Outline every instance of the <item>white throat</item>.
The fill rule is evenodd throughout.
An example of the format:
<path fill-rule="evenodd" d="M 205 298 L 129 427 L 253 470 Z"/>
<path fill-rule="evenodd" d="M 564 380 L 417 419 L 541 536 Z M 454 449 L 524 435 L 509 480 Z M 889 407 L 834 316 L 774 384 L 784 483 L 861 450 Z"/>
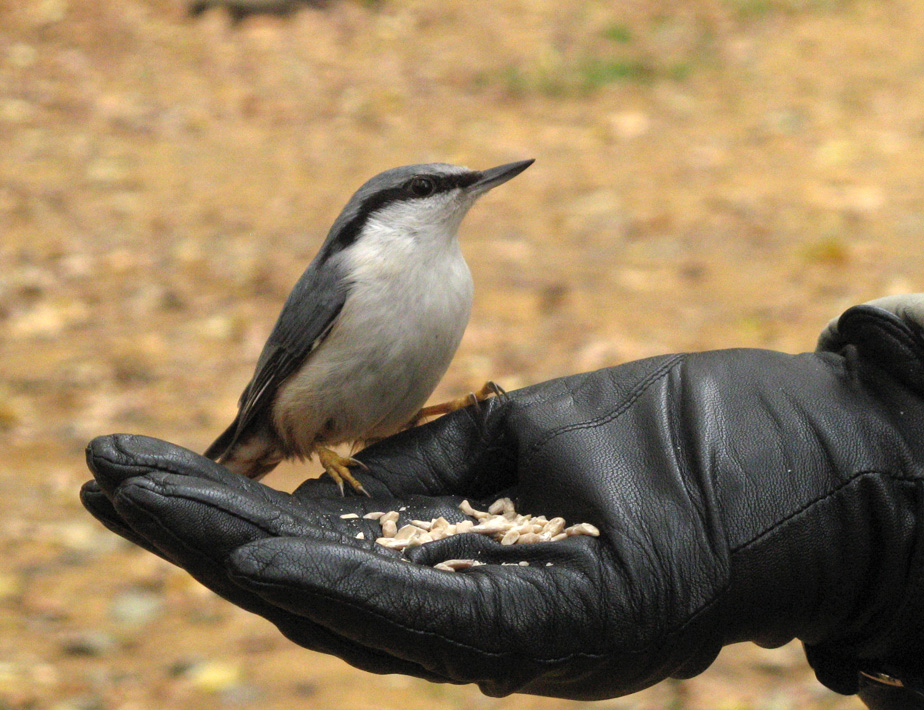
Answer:
<path fill-rule="evenodd" d="M 395 203 L 384 208 L 369 218 L 356 242 L 344 254 L 347 272 L 354 283 L 370 281 L 396 287 L 396 282 L 412 281 L 421 286 L 429 282 L 440 291 L 472 295 L 471 277 L 461 251 L 457 235 L 460 224 L 470 206 L 470 202 L 448 205 L 444 203 L 429 204 L 413 201 Z"/>

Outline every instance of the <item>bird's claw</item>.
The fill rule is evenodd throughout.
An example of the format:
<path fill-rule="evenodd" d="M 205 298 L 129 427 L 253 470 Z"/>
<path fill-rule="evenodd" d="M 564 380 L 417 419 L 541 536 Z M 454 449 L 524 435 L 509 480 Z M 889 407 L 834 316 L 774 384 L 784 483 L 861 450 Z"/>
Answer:
<path fill-rule="evenodd" d="M 333 450 L 319 446 L 316 450 L 320 464 L 336 483 L 342 496 L 346 496 L 344 482 L 348 483 L 352 489 L 361 494 L 371 497 L 359 481 L 355 479 L 349 470 L 349 466 L 357 466 L 368 471 L 368 467 L 362 462 L 352 457 L 342 457 Z"/>
<path fill-rule="evenodd" d="M 493 381 L 489 381 L 482 387 L 482 391 L 486 390 L 491 394 L 501 400 L 508 400 L 509 396 L 506 390 Z M 488 395 L 482 398 L 487 400 Z"/>

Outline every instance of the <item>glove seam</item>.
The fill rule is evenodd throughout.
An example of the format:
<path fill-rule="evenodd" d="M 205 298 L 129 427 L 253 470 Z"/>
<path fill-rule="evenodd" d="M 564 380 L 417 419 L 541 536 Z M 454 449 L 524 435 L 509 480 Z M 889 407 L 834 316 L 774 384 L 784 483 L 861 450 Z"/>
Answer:
<path fill-rule="evenodd" d="M 855 473 L 832 489 L 807 502 L 782 519 L 777 521 L 771 526 L 756 534 L 748 540 L 730 548 L 730 554 L 741 552 L 797 517 L 805 513 L 813 507 L 831 497 L 837 495 L 846 488 L 862 478 L 870 476 L 882 476 L 893 481 L 914 483 L 920 480 L 917 476 L 897 474 L 885 471 L 875 470 L 863 470 Z"/>
<path fill-rule="evenodd" d="M 897 474 L 876 470 L 863 470 L 854 474 L 831 490 L 806 503 L 770 527 L 758 533 L 750 539 L 733 547 L 729 548 L 729 558 L 745 550 L 820 503 L 839 494 L 845 489 L 860 479 L 870 476 L 884 476 L 896 482 L 905 483 L 919 483 L 920 479 L 914 476 Z M 717 589 L 712 597 L 701 606 L 693 611 L 689 615 L 683 622 L 673 629 L 665 629 L 666 637 L 677 637 L 689 626 L 718 603 L 723 595 L 731 588 L 731 579 L 726 579 L 724 583 Z"/>
<path fill-rule="evenodd" d="M 162 457 L 155 455 L 150 457 L 146 455 L 137 453 L 127 454 L 117 441 L 116 445 L 122 455 L 128 455 L 133 459 L 131 463 L 99 453 L 94 452 L 93 457 L 103 461 L 115 467 L 132 470 L 145 469 L 130 477 L 144 477 L 147 473 L 154 471 L 171 473 L 179 476 L 190 477 L 189 470 L 172 466 L 169 458 Z M 121 481 L 119 485 L 125 482 Z"/>
<path fill-rule="evenodd" d="M 119 482 L 116 488 L 120 487 L 130 478 L 140 478 L 155 472 L 171 474 L 191 479 L 198 478 L 195 476 L 191 476 L 188 468 L 173 466 L 171 459 L 156 455 L 150 456 L 124 452 L 120 441 L 115 444 L 121 454 L 131 456 L 133 463 L 127 463 L 123 460 L 118 460 L 99 453 L 94 453 L 94 458 L 104 461 L 114 467 L 130 470 L 144 469 L 134 475 L 130 476 Z M 262 485 L 249 490 L 247 486 L 235 485 L 230 489 L 238 493 L 259 495 L 262 501 L 274 505 L 278 503 L 266 494 L 265 489 Z M 232 475 L 232 479 L 236 484 L 245 481 L 254 482 L 243 477 Z M 218 482 L 209 477 L 202 479 L 218 485 L 228 485 L 224 481 Z M 212 465 L 220 467 L 220 463 Z"/>
<path fill-rule="evenodd" d="M 530 446 L 523 455 L 523 466 L 528 467 L 533 456 L 542 448 L 555 438 L 571 431 L 595 427 L 609 422 L 625 413 L 653 384 L 668 374 L 675 366 L 686 358 L 686 354 L 676 354 L 669 359 L 644 378 L 616 408 L 598 417 L 578 423 L 564 425 L 547 433 L 544 437 Z"/>

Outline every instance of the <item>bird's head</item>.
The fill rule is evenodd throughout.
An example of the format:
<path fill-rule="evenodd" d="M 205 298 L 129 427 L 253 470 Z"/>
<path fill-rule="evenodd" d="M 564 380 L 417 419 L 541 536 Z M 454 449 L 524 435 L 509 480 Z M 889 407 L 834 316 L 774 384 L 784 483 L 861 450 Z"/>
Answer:
<path fill-rule="evenodd" d="M 331 253 L 347 248 L 358 241 L 371 238 L 413 240 L 424 242 L 447 243 L 454 239 L 462 219 L 478 197 L 519 174 L 532 164 L 533 159 L 506 164 L 482 172 L 444 163 L 417 164 L 390 169 L 373 177 L 357 190 L 331 228 L 325 246 Z"/>

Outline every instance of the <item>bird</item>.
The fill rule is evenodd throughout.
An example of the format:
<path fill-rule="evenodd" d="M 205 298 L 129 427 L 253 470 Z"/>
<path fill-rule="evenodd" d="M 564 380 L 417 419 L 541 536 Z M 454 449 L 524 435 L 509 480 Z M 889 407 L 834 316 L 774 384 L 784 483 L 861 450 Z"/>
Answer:
<path fill-rule="evenodd" d="M 368 180 L 353 195 L 334 222 L 314 259 L 294 285 L 258 358 L 254 373 L 240 397 L 236 417 L 203 455 L 248 478 L 259 480 L 285 459 L 316 457 L 344 495 L 344 482 L 356 493 L 369 495 L 349 470 L 351 466 L 365 467 L 359 460 L 333 451 L 338 444 L 376 441 L 428 418 L 502 392 L 490 382 L 469 397 L 427 407 L 423 406 L 446 372 L 469 321 L 473 299 L 473 278 L 459 246 L 458 229 L 467 212 L 481 195 L 520 174 L 534 162 L 531 158 L 481 171 L 444 163 L 415 164 L 389 169 Z"/>

